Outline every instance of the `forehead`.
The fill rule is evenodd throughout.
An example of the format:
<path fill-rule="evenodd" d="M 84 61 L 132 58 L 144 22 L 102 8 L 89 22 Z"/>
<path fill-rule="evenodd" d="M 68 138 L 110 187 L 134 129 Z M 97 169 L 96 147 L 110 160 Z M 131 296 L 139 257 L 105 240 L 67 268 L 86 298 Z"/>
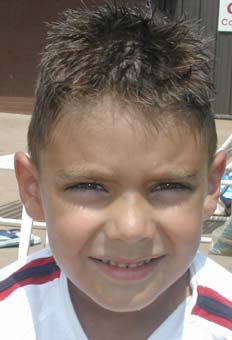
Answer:
<path fill-rule="evenodd" d="M 125 125 L 129 125 L 132 130 L 140 131 L 140 134 L 149 137 L 159 136 L 173 138 L 178 136 L 183 138 L 190 134 L 194 138 L 195 142 L 203 145 L 205 141 L 202 132 L 194 123 L 193 119 L 188 119 L 192 115 L 182 113 L 184 110 L 171 107 L 162 108 L 156 108 L 144 106 L 136 103 L 127 103 L 119 98 L 114 97 L 111 95 L 106 95 L 96 99 L 82 102 L 73 100 L 65 104 L 62 109 L 60 115 L 60 120 L 51 133 L 51 140 L 55 140 L 61 136 L 64 136 L 68 130 L 76 130 L 85 129 L 86 132 L 94 127 L 97 129 L 104 128 L 110 125 L 115 128 L 118 123 L 124 121 Z"/>
<path fill-rule="evenodd" d="M 72 164 L 94 162 L 103 165 L 107 163 L 112 167 L 118 163 L 125 160 L 125 156 L 130 158 L 130 162 L 131 166 L 136 165 L 139 157 L 145 165 L 154 160 L 154 164 L 173 162 L 178 159 L 175 166 L 181 166 L 190 161 L 192 162 L 190 155 L 197 155 L 196 160 L 206 160 L 206 149 L 200 137 L 194 134 L 188 125 L 184 124 L 176 124 L 175 119 L 169 119 L 165 122 L 158 111 L 157 118 L 161 120 L 155 124 L 144 118 L 144 113 L 133 106 L 129 106 L 116 101 L 108 100 L 82 105 L 69 104 L 63 107 L 63 117 L 54 130 L 49 144 L 45 150 L 43 159 L 52 160 L 60 166 L 64 163 Z"/>

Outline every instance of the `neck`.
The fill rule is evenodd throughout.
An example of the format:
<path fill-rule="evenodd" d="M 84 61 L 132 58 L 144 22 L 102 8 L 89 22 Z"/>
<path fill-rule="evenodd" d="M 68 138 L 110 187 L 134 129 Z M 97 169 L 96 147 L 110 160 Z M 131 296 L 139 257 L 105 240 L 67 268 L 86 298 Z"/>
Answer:
<path fill-rule="evenodd" d="M 153 302 L 147 307 L 139 311 L 122 313 L 114 312 L 104 309 L 89 298 L 70 282 L 69 283 L 69 289 L 71 298 L 75 311 L 82 326 L 88 338 L 92 340 L 108 340 L 110 335 L 111 340 L 118 339 L 137 340 L 147 339 L 167 318 L 178 306 L 186 297 L 191 295 L 191 291 L 189 285 L 189 273 L 187 272 L 177 281 L 171 286 Z"/>

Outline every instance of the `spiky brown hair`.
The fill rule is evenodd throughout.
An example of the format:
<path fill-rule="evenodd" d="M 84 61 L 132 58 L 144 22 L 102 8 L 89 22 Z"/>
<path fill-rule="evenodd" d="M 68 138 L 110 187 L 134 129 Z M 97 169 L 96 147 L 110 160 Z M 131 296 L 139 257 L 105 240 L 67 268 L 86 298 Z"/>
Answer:
<path fill-rule="evenodd" d="M 49 143 L 51 130 L 62 117 L 61 110 L 65 103 L 74 99 L 76 102 L 88 99 L 101 97 L 106 93 L 114 93 L 121 100 L 132 104 L 136 103 L 144 108 L 154 108 L 154 112 L 159 108 L 165 114 L 165 108 L 171 107 L 180 112 L 179 119 L 194 122 L 192 129 L 206 136 L 210 159 L 215 152 L 217 140 L 211 105 L 212 89 L 210 62 L 210 55 L 204 39 L 194 33 L 192 27 L 182 20 L 174 22 L 157 12 L 151 19 L 142 10 L 123 7 L 108 4 L 93 10 L 84 9 L 68 10 L 62 14 L 59 21 L 51 25 L 47 37 L 47 44 L 44 51 L 40 67 L 40 74 L 36 91 L 35 105 L 28 133 L 28 141 L 29 151 L 35 163 L 39 162 L 39 151 Z"/>

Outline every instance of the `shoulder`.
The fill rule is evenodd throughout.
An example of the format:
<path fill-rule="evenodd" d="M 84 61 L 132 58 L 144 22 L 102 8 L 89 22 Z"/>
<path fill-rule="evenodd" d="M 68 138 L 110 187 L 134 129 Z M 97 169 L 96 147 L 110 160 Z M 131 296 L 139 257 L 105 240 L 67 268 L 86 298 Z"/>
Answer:
<path fill-rule="evenodd" d="M 192 310 L 192 315 L 200 319 L 203 324 L 205 321 L 205 326 L 217 332 L 230 332 L 231 335 L 232 325 L 232 274 L 210 259 L 199 253 L 198 253 L 192 264 L 192 277 L 195 282 L 196 297 L 195 304 Z"/>
<path fill-rule="evenodd" d="M 25 339 L 33 340 L 37 339 L 37 334 L 38 328 L 41 332 L 41 324 L 46 325 L 46 332 L 48 328 L 48 323 L 51 319 L 47 315 L 54 315 L 57 308 L 59 292 L 57 279 L 60 277 L 60 271 L 53 258 L 50 251 L 48 249 L 35 253 L 23 262 L 16 262 L 0 271 L 0 306 L 1 334 L 7 335 L 4 339 Z M 46 337 L 40 337 L 44 339 Z"/>
<path fill-rule="evenodd" d="M 203 286 L 208 287 L 231 300 L 232 300 L 232 274 L 223 267 L 209 258 L 198 252 L 195 258 L 191 267 L 192 275 L 196 278 L 198 286 Z"/>
<path fill-rule="evenodd" d="M 24 288 L 35 285 L 39 285 L 44 284 L 51 281 L 60 276 L 60 270 L 56 264 L 53 257 L 48 249 L 45 249 L 39 252 L 38 252 L 27 258 L 25 263 L 20 262 L 16 262 L 0 271 L 0 301 L 7 299 L 10 295 Z"/>

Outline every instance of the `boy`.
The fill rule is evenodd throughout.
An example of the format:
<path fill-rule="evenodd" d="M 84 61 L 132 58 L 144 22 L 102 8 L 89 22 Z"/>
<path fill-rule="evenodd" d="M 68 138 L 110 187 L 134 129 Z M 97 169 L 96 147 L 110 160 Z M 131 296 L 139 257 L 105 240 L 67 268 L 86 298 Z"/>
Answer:
<path fill-rule="evenodd" d="M 1 278 L 1 333 L 4 339 L 108 340 L 121 339 L 232 339 L 232 306 L 231 275 L 198 252 L 202 221 L 213 213 L 218 199 L 220 179 L 225 168 L 225 154 L 221 152 L 215 155 L 216 135 L 210 102 L 211 89 L 209 59 L 205 45 L 184 22 L 172 23 L 158 14 L 149 19 L 141 11 L 107 5 L 92 11 L 67 11 L 59 22 L 51 26 L 41 65 L 34 110 L 28 133 L 29 157 L 22 153 L 17 153 L 15 160 L 16 173 L 21 197 L 28 213 L 34 220 L 46 221 L 50 248 L 32 256 L 22 268 L 18 266 L 10 276 Z"/>

